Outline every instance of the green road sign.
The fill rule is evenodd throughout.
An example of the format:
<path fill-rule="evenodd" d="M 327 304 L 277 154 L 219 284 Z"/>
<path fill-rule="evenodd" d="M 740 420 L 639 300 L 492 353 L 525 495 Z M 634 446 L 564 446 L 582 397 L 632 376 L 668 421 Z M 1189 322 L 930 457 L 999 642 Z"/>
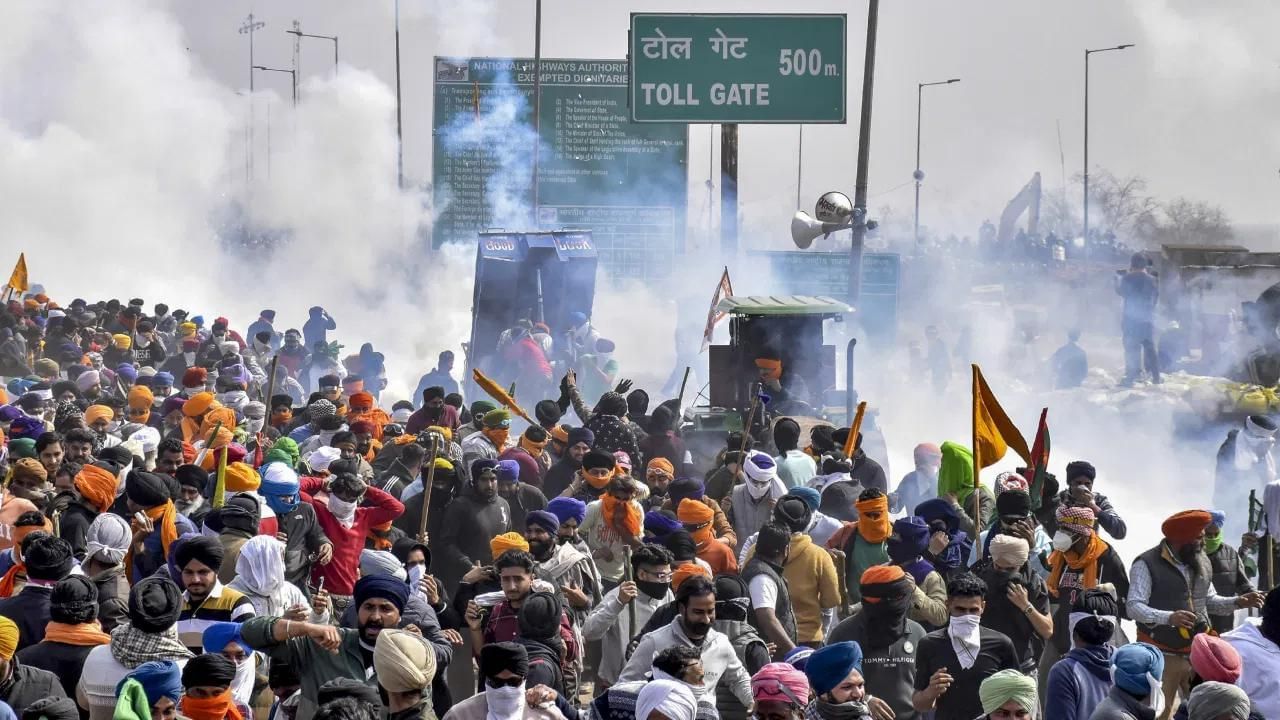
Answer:
<path fill-rule="evenodd" d="M 591 229 L 601 265 L 609 274 L 644 279 L 669 275 L 674 253 L 683 252 L 687 196 L 687 128 L 683 125 L 639 125 L 628 121 L 626 109 L 627 62 L 620 60 L 543 59 L 537 208 L 530 183 L 507 175 L 508 187 L 496 187 L 499 174 L 516 162 L 516 173 L 530 174 L 533 150 L 522 148 L 517 159 L 489 134 L 470 135 L 467 128 L 494 120 L 514 92 L 523 98 L 512 117 L 496 119 L 514 126 L 532 126 L 534 65 L 531 58 L 434 58 L 433 195 L 438 214 L 432 243 L 476 242 L 476 232 L 494 226 L 502 216 L 500 205 L 523 204 L 535 214 L 537 227 L 506 227 L 511 231 Z"/>
<path fill-rule="evenodd" d="M 846 119 L 846 15 L 840 14 L 668 14 L 634 13 L 631 17 L 629 56 L 632 61 L 630 91 L 631 119 L 637 122 L 733 123 L 844 123 Z"/>

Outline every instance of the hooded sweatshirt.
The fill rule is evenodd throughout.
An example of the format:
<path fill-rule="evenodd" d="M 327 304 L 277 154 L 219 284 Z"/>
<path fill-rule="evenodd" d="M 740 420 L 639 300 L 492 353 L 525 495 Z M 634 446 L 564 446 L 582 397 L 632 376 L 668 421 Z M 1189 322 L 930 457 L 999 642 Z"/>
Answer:
<path fill-rule="evenodd" d="M 1100 646 L 1075 647 L 1049 671 L 1044 720 L 1088 720 L 1112 687 L 1110 661 L 1115 648 L 1105 644 Z"/>
<path fill-rule="evenodd" d="M 507 502 L 496 494 L 491 498 L 484 498 L 478 495 L 473 487 L 469 486 L 447 506 L 444 513 L 444 524 L 439 538 L 431 538 L 432 549 L 440 551 L 442 564 L 439 571 L 451 587 L 456 587 L 457 582 L 476 561 L 488 566 L 492 559 L 489 541 L 496 536 L 511 531 L 512 527 L 511 511 Z"/>

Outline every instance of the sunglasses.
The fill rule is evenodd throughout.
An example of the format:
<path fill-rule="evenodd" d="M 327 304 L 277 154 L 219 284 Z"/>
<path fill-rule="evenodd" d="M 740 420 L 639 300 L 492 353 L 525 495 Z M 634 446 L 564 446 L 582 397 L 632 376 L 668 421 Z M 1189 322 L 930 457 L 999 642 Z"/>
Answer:
<path fill-rule="evenodd" d="M 517 687 L 524 683 L 525 678 L 517 676 L 505 679 L 499 678 L 486 678 L 485 682 L 488 686 L 493 688 L 510 687 Z"/>

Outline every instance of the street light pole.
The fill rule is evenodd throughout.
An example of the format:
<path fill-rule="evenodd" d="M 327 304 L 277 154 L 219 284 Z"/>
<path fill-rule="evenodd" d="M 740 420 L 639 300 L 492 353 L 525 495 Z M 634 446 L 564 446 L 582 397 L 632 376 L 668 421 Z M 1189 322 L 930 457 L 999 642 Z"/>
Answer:
<path fill-rule="evenodd" d="M 289 74 L 291 77 L 292 103 L 295 109 L 298 101 L 296 71 L 290 69 L 274 68 L 263 66 L 258 66 L 254 65 L 252 69 L 263 71 L 285 73 Z"/>
<path fill-rule="evenodd" d="M 856 165 L 854 211 L 855 221 L 852 228 L 848 282 L 849 304 L 856 307 L 859 298 L 862 251 L 866 233 L 866 211 L 868 192 L 868 178 L 874 71 L 876 51 L 879 0 L 869 0 L 865 51 L 858 152 Z"/>
<path fill-rule="evenodd" d="M 921 131 L 922 109 L 922 92 L 924 87 L 953 84 L 959 82 L 960 78 L 953 78 L 949 80 L 924 83 L 918 83 L 917 122 L 916 145 L 916 159 L 913 177 L 915 184 L 914 233 L 914 239 L 917 247 L 921 241 L 919 230 L 920 198 L 920 190 L 924 174 L 921 168 Z"/>
<path fill-rule="evenodd" d="M 1132 44 L 1122 44 L 1117 46 L 1098 49 L 1085 49 L 1084 54 L 1085 65 L 1084 72 L 1084 121 L 1083 144 L 1083 233 L 1084 253 L 1086 260 L 1090 257 L 1089 228 L 1089 160 L 1088 153 L 1089 131 L 1089 115 L 1088 111 L 1089 97 L 1089 59 L 1091 54 L 1126 49 L 1135 46 Z"/>
<path fill-rule="evenodd" d="M 401 97 L 400 41 L 399 16 L 399 0 L 395 0 L 394 10 L 395 44 L 396 107 L 397 152 L 398 186 L 403 191 L 404 185 L 402 124 Z"/>
<path fill-rule="evenodd" d="M 252 180 L 253 172 L 254 119 L 254 75 L 253 71 L 254 61 L 254 32 L 264 27 L 265 23 L 256 19 L 251 12 L 238 29 L 238 33 L 248 35 L 249 43 L 249 92 L 248 96 L 249 106 L 248 139 L 248 149 L 246 167 L 246 178 L 247 182 Z"/>
<path fill-rule="evenodd" d="M 533 102 L 534 128 L 535 132 L 533 153 L 532 174 L 533 210 L 534 215 L 532 219 L 534 226 L 538 227 L 538 209 L 539 195 L 538 180 L 541 138 L 540 132 L 541 80 L 540 64 L 541 59 L 542 0 L 535 0 L 534 75 Z"/>
<path fill-rule="evenodd" d="M 338 35 L 331 36 L 327 35 L 311 34 L 301 32 L 300 26 L 295 24 L 295 28 L 291 30 L 286 30 L 287 33 L 294 35 L 299 38 L 308 38 L 329 40 L 333 42 L 334 46 L 334 69 L 336 74 L 339 62 L 338 51 Z"/>

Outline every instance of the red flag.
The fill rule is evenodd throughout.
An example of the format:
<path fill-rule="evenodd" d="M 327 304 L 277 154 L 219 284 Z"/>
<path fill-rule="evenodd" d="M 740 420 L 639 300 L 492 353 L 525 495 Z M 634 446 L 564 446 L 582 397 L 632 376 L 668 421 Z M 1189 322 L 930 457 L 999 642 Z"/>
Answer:
<path fill-rule="evenodd" d="M 716 310 L 721 298 L 733 295 L 733 291 L 727 266 L 726 266 L 713 295 L 708 313 L 703 342 L 700 352 L 705 351 L 712 338 L 715 327 L 727 314 Z"/>
<path fill-rule="evenodd" d="M 1041 506 L 1044 486 L 1047 479 L 1047 470 L 1050 452 L 1050 437 L 1047 422 L 1047 408 L 1043 408 L 1036 436 L 1034 440 L 1029 459 L 1031 467 L 1024 469 L 1028 475 L 1029 489 L 1033 510 L 1038 510 Z"/>

